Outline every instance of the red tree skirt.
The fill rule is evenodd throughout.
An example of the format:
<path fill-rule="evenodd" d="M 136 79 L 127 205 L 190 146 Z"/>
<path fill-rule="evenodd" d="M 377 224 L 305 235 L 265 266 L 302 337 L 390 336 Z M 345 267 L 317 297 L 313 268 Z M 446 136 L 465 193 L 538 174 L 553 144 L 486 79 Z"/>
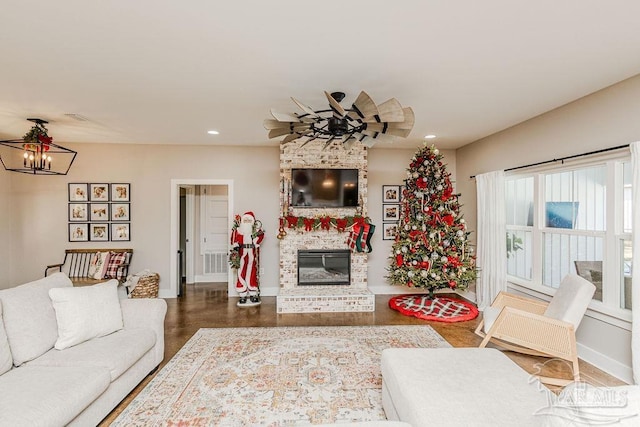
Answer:
<path fill-rule="evenodd" d="M 389 304 L 390 308 L 398 311 L 404 315 L 416 317 L 422 319 L 443 322 L 460 322 L 475 319 L 478 315 L 478 310 L 473 304 L 457 299 L 446 297 L 436 297 L 430 300 L 427 295 L 419 294 L 414 295 L 404 295 L 396 296 L 390 299 Z"/>

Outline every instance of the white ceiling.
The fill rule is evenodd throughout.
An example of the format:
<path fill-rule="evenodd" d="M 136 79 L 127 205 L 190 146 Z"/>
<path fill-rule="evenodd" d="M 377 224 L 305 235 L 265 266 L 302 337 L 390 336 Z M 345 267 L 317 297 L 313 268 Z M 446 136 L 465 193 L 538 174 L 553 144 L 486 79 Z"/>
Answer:
<path fill-rule="evenodd" d="M 415 147 L 428 132 L 439 136 L 434 142 L 442 148 L 457 148 L 640 73 L 640 0 L 412 0 L 234 1 L 198 0 L 186 1 L 152 0 L 53 1 L 3 0 L 0 22 L 0 139 L 19 138 L 30 128 L 27 116 L 50 120 L 49 131 L 55 142 L 96 142 L 231 145 L 277 145 L 280 138 L 268 140 L 262 124 L 271 107 L 283 112 L 296 112 L 291 95 L 316 109 L 328 108 L 323 91 L 342 91 L 348 94 L 343 104 L 348 106 L 363 89 L 379 104 L 392 96 L 416 112 L 416 126 L 408 139 L 398 139 L 394 147 Z M 74 113 L 90 120 L 83 123 L 64 115 Z M 208 129 L 219 129 L 220 136 L 207 135 Z"/>

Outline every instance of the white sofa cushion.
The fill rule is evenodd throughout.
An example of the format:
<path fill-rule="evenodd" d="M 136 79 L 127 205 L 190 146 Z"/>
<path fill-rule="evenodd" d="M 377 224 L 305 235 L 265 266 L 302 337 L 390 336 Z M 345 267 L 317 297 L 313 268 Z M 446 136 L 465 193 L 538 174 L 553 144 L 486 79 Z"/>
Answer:
<path fill-rule="evenodd" d="M 56 368 L 24 366 L 10 371 L 0 376 L 0 407 L 0 426 L 62 426 L 67 424 L 107 389 L 110 383 L 108 371 L 103 368 L 73 367 L 64 367 Z"/>
<path fill-rule="evenodd" d="M 2 305 L 0 302 L 0 375 L 8 371 L 12 368 L 13 361 L 9 345 L 4 327 L 2 316 Z"/>
<path fill-rule="evenodd" d="M 383 386 L 392 402 L 382 400 L 386 415 L 396 414 L 399 419 L 414 426 L 538 426 L 540 421 L 532 414 L 548 405 L 548 397 L 550 392 L 501 352 L 495 349 L 479 348 L 437 348 L 433 349 L 407 348 L 392 348 L 383 350 L 381 360 Z"/>
<path fill-rule="evenodd" d="M 156 344 L 156 336 L 154 330 L 143 328 L 138 329 L 124 329 L 106 336 L 93 339 L 72 347 L 62 350 L 53 349 L 36 359 L 30 362 L 25 366 L 39 366 L 54 367 L 69 366 L 102 367 L 109 370 L 111 382 L 116 379 L 134 364 Z"/>
<path fill-rule="evenodd" d="M 70 288 L 55 288 L 49 290 L 49 295 L 52 301 L 58 325 L 58 337 L 54 346 L 57 350 L 61 350 L 81 343 L 94 338 L 104 336 L 123 328 L 122 314 L 117 291 L 118 281 L 114 279 L 109 281 L 91 286 Z"/>
<path fill-rule="evenodd" d="M 14 365 L 18 366 L 43 354 L 54 346 L 58 336 L 58 330 L 55 312 L 48 294 L 49 289 L 72 287 L 72 283 L 65 273 L 56 273 L 50 276 L 9 289 L 0 290 L 0 302 L 3 307 L 3 316 L 5 328 L 11 350 Z"/>

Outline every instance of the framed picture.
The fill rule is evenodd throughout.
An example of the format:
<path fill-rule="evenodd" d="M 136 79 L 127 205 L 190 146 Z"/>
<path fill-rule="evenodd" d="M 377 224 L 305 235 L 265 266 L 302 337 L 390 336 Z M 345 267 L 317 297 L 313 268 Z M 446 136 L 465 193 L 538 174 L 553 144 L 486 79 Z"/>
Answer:
<path fill-rule="evenodd" d="M 130 221 L 130 203 L 111 203 L 111 221 Z"/>
<path fill-rule="evenodd" d="M 89 226 L 89 237 L 90 241 L 109 241 L 109 224 L 105 223 L 90 223 Z"/>
<path fill-rule="evenodd" d="M 393 223 L 383 223 L 383 240 L 395 240 L 395 239 L 397 232 L 397 224 Z"/>
<path fill-rule="evenodd" d="M 109 203 L 91 203 L 89 206 L 89 212 L 90 221 L 109 221 Z"/>
<path fill-rule="evenodd" d="M 400 203 L 400 185 L 383 185 L 383 203 Z"/>
<path fill-rule="evenodd" d="M 399 220 L 400 204 L 383 204 L 383 221 L 395 221 Z"/>
<path fill-rule="evenodd" d="M 130 223 L 111 223 L 111 241 L 130 241 Z"/>
<path fill-rule="evenodd" d="M 69 202 L 84 202 L 88 201 L 88 183 L 69 183 L 68 188 Z"/>
<path fill-rule="evenodd" d="M 89 190 L 90 191 L 89 196 L 89 200 L 93 202 L 98 202 L 102 201 L 104 202 L 109 201 L 109 184 L 105 183 L 91 183 Z"/>
<path fill-rule="evenodd" d="M 90 224 L 84 223 L 68 223 L 68 230 L 69 242 L 85 242 L 89 240 L 89 230 L 88 225 Z"/>
<path fill-rule="evenodd" d="M 130 202 L 130 183 L 110 183 L 111 195 L 111 202 Z"/>
<path fill-rule="evenodd" d="M 88 207 L 88 203 L 69 203 L 69 221 L 76 221 L 85 222 L 89 220 L 88 211 L 89 211 Z"/>
<path fill-rule="evenodd" d="M 400 200 L 398 201 L 402 201 L 404 199 L 405 195 L 406 185 L 401 185 L 400 188 L 399 194 Z"/>

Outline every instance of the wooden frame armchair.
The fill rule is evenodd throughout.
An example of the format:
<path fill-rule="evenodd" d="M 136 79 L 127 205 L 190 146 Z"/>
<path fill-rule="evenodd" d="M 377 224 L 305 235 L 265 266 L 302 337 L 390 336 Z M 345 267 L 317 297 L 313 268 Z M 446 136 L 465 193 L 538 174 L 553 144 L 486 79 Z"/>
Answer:
<path fill-rule="evenodd" d="M 539 377 L 543 383 L 562 386 L 580 379 L 575 332 L 580 323 L 595 292 L 595 285 L 576 275 L 568 275 L 563 280 L 550 303 L 503 292 L 497 296 L 491 306 L 485 309 L 483 318 L 474 333 L 484 338 L 479 347 L 483 348 L 490 342 L 503 349 L 531 355 L 563 359 L 571 363 L 573 370 L 573 380 L 548 377 Z"/>

